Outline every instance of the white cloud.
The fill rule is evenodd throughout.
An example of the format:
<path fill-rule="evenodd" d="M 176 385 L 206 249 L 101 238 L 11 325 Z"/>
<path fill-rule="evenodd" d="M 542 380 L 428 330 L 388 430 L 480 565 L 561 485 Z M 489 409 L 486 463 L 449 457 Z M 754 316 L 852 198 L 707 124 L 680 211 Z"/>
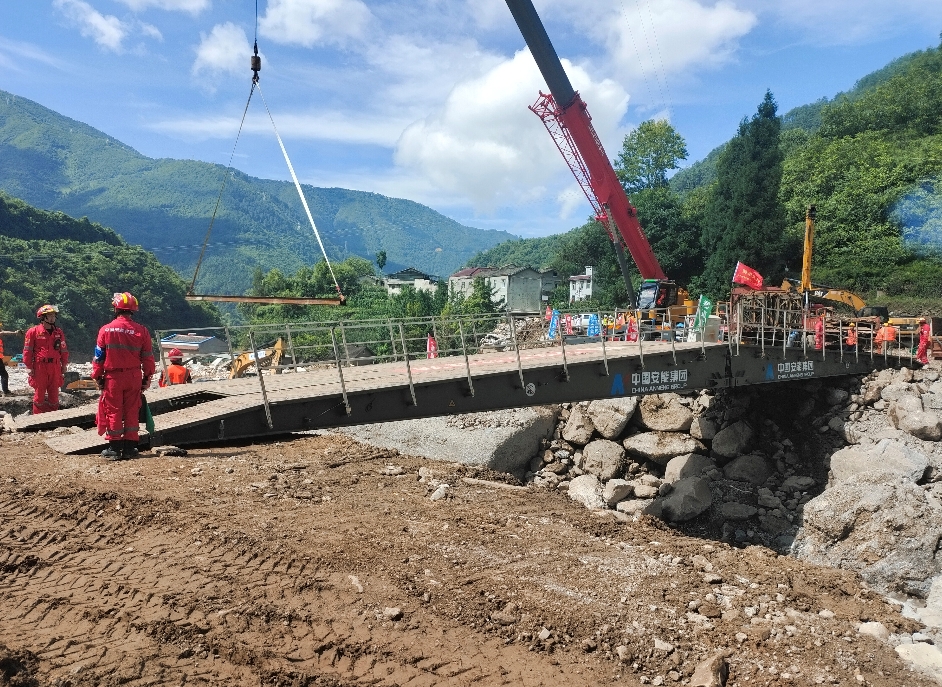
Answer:
<path fill-rule="evenodd" d="M 522 51 L 482 76 L 468 80 L 456 86 L 439 112 L 413 124 L 404 131 L 398 143 L 395 158 L 398 164 L 424 177 L 430 185 L 469 197 L 478 209 L 488 211 L 505 204 L 515 204 L 538 198 L 546 193 L 545 185 L 566 169 L 551 139 L 538 119 L 526 106 L 534 101 L 539 90 L 546 88 L 529 52 Z M 627 107 L 628 96 L 620 86 L 611 80 L 593 81 L 584 70 L 564 61 L 564 67 L 594 114 L 594 124 L 603 141 L 613 142 L 617 126 Z"/>
<path fill-rule="evenodd" d="M 244 30 L 230 22 L 214 26 L 209 35 L 201 33 L 201 43 L 196 49 L 196 58 L 190 72 L 195 76 L 205 72 L 210 74 L 229 73 L 237 75 L 245 75 L 249 69 L 249 57 L 252 51 Z"/>
<path fill-rule="evenodd" d="M 0 65 L 5 69 L 11 69 L 15 71 L 21 71 L 20 60 L 27 60 L 39 63 L 60 70 L 67 70 L 70 65 L 34 44 L 10 39 L 0 36 Z"/>
<path fill-rule="evenodd" d="M 273 113 L 278 130 L 290 152 L 291 140 L 323 140 L 354 144 L 375 145 L 391 148 L 408 122 L 385 115 L 360 115 L 337 111 L 312 114 L 285 114 Z M 216 138 L 232 140 L 239 126 L 240 117 L 206 117 L 194 118 L 167 119 L 147 126 L 153 130 L 192 140 L 202 140 Z M 272 125 L 260 102 L 257 107 L 253 105 L 242 131 L 273 137 Z"/>
<path fill-rule="evenodd" d="M 605 44 L 614 65 L 615 72 L 624 79 L 631 81 L 646 79 L 663 80 L 670 74 L 722 64 L 732 56 L 737 46 L 737 40 L 751 31 L 757 24 L 757 17 L 751 12 L 740 10 L 730 2 L 722 1 L 712 6 L 704 5 L 694 0 L 662 0 L 656 3 L 636 0 L 616 9 L 600 26 L 606 27 Z"/>
<path fill-rule="evenodd" d="M 918 26 L 940 26 L 942 22 L 942 3 L 923 0 L 896 0 L 889 2 L 882 0 L 829 0 L 825 3 L 818 0 L 779 0 L 771 4 L 765 0 L 740 0 L 743 5 L 754 8 L 755 12 L 774 17 L 781 23 L 800 29 L 809 42 L 813 41 L 819 45 L 841 45 L 866 43 L 872 40 L 885 40 L 888 36 L 897 35 Z"/>
<path fill-rule="evenodd" d="M 91 38 L 100 46 L 115 52 L 120 52 L 122 48 L 122 43 L 129 33 L 129 26 L 113 15 L 103 15 L 86 2 L 82 0 L 53 0 L 53 7 L 62 12 L 65 17 L 79 28 L 81 35 Z"/>
<path fill-rule="evenodd" d="M 298 44 L 307 47 L 322 44 L 345 44 L 348 39 L 362 37 L 372 14 L 362 0 L 269 0 L 265 14 L 259 19 L 259 30 L 262 35 L 279 43 Z"/>
<path fill-rule="evenodd" d="M 155 26 L 142 22 L 139 26 L 140 32 L 144 35 L 151 38 L 162 41 L 163 40 L 163 36 L 159 29 Z"/>
<path fill-rule="evenodd" d="M 152 7 L 169 11 L 184 11 L 195 15 L 211 6 L 211 0 L 118 0 L 128 6 L 132 11 L 139 12 Z"/>

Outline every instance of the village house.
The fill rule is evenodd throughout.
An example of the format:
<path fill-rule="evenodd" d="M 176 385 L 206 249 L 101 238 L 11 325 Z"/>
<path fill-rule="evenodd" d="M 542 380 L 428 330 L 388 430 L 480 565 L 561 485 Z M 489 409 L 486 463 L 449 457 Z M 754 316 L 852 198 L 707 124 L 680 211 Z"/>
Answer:
<path fill-rule="evenodd" d="M 587 300 L 592 298 L 594 281 L 593 274 L 593 266 L 586 266 L 584 275 L 574 275 L 569 278 L 569 302 L 571 303 L 582 300 Z"/>
<path fill-rule="evenodd" d="M 405 286 L 411 286 L 417 291 L 421 291 L 434 292 L 440 279 L 439 277 L 427 274 L 413 267 L 410 267 L 385 276 L 383 282 L 389 295 L 395 295 L 400 293 Z"/>
<path fill-rule="evenodd" d="M 501 268 L 487 267 L 477 267 L 465 268 L 453 274 L 449 279 L 449 287 L 452 292 L 467 297 L 472 293 L 474 278 L 483 278 L 492 290 L 493 302 L 502 304 L 505 309 L 511 312 L 540 312 L 545 306 L 554 290 L 561 281 L 554 270 L 539 271 L 532 268 L 510 265 Z"/>

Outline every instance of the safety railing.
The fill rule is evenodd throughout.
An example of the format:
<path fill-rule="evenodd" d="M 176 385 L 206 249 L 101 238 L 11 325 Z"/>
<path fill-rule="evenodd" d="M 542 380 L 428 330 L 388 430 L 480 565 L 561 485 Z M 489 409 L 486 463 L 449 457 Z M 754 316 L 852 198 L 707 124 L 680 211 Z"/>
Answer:
<path fill-rule="evenodd" d="M 838 320 L 822 326 L 796 303 L 778 302 L 772 308 L 767 301 L 742 301 L 719 305 L 721 316 L 698 322 L 694 314 L 677 315 L 677 308 L 639 311 L 556 312 L 552 318 L 495 313 L 454 316 L 249 325 L 181 330 L 158 331 L 160 353 L 162 368 L 166 368 L 166 346 L 175 345 L 183 350 L 185 359 L 211 355 L 219 363 L 210 379 L 221 379 L 236 369 L 256 375 L 270 426 L 271 420 L 265 374 L 297 374 L 316 369 L 335 369 L 345 408 L 349 414 L 347 368 L 384 363 L 401 363 L 400 372 L 408 383 L 412 404 L 417 404 L 413 366 L 416 361 L 461 356 L 470 395 L 474 395 L 474 355 L 495 351 L 514 353 L 521 388 L 527 387 L 521 350 L 550 347 L 559 348 L 563 378 L 569 380 L 568 345 L 597 345 L 605 374 L 609 374 L 609 356 L 612 346 L 635 348 L 642 368 L 645 363 L 645 354 L 655 348 L 662 353 L 668 344 L 676 365 L 678 343 L 697 343 L 704 354 L 707 344 L 725 344 L 732 356 L 741 355 L 743 346 L 756 355 L 767 355 L 772 349 L 801 349 L 803 359 L 838 357 L 842 361 L 851 355 L 856 362 L 866 357 L 913 359 L 912 335 L 898 335 L 897 341 L 880 345 L 877 326 L 868 320 L 855 323 L 856 345 L 848 344 L 849 324 Z M 209 340 L 216 341 L 214 353 L 201 353 L 199 347 Z"/>

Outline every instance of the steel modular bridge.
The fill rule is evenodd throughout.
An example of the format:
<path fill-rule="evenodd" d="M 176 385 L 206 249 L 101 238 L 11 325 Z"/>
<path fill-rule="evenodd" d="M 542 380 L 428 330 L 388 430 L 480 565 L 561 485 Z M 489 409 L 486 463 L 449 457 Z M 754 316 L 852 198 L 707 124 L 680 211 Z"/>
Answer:
<path fill-rule="evenodd" d="M 248 377 L 174 386 L 146 392 L 155 423 L 154 433 L 142 432 L 142 446 L 187 445 L 258 438 L 302 431 L 538 405 L 706 389 L 719 389 L 869 373 L 876 369 L 914 364 L 911 346 L 886 347 L 879 355 L 872 346 L 874 327 L 861 322 L 858 348 L 850 352 L 842 345 L 846 331 L 839 321 L 825 332 L 825 346 L 816 350 L 806 317 L 791 307 L 766 308 L 758 308 L 742 303 L 725 323 L 727 334 L 724 342 L 679 341 L 675 330 L 643 329 L 640 338 L 609 328 L 604 337 L 577 330 L 548 339 L 547 323 L 538 317 L 479 315 L 451 319 L 423 318 L 202 329 L 197 331 L 226 339 L 231 360 L 244 350 L 260 351 L 282 338 L 290 361 L 260 369 Z M 95 405 L 91 405 L 19 419 L 17 429 L 29 432 L 73 425 L 87 431 L 52 437 L 46 443 L 60 453 L 92 452 L 106 445 L 95 429 Z M 437 357 L 430 357 L 427 344 L 429 334 L 438 342 Z"/>

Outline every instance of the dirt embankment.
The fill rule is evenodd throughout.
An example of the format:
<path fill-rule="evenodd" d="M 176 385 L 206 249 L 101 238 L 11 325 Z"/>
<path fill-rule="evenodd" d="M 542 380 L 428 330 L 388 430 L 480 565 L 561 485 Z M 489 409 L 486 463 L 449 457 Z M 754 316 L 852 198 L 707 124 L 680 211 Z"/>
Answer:
<path fill-rule="evenodd" d="M 723 648 L 729 652 L 730 685 L 864 685 L 929 687 L 933 683 L 908 671 L 891 647 L 856 632 L 860 621 L 879 621 L 892 631 L 914 631 L 897 610 L 866 589 L 855 575 L 793 560 L 756 546 L 743 549 L 682 535 L 649 518 L 627 525 L 600 519 L 562 494 L 468 483 L 462 479 L 506 480 L 505 476 L 378 451 L 338 437 L 302 437 L 286 442 L 194 450 L 186 458 L 144 456 L 139 460 L 103 465 L 96 456 L 55 456 L 37 436 L 3 434 L 0 440 L 0 645 L 0 684 L 115 685 L 177 684 L 396 685 L 510 684 L 514 685 L 685 684 L 699 663 Z"/>

